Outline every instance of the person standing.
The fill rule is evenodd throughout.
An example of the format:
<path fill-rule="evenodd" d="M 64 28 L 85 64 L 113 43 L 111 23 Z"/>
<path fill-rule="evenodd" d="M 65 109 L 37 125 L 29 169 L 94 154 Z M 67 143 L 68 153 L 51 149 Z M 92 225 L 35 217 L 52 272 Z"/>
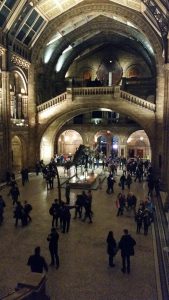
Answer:
<path fill-rule="evenodd" d="M 128 188 L 129 192 L 130 191 L 130 187 L 132 183 L 132 178 L 130 173 L 128 173 L 126 180 L 126 184 Z"/>
<path fill-rule="evenodd" d="M 58 249 L 58 245 L 59 235 L 57 231 L 56 232 L 56 228 L 52 227 L 51 231 L 52 232 L 48 235 L 47 240 L 49 243 L 49 249 L 51 257 L 51 266 L 55 265 L 57 270 L 59 267 L 59 262 Z"/>
<path fill-rule="evenodd" d="M 39 273 L 43 273 L 43 270 L 48 271 L 48 267 L 46 262 L 43 256 L 40 255 L 40 249 L 41 251 L 40 247 L 36 247 L 34 251 L 34 255 L 31 255 L 28 260 L 27 265 L 30 266 L 31 270 L 31 272 Z"/>
<path fill-rule="evenodd" d="M 56 226 L 57 228 L 58 224 L 59 214 L 60 210 L 60 206 L 57 198 L 56 200 L 55 198 L 54 202 L 49 210 L 49 212 L 52 216 L 53 217 L 52 222 L 52 227 Z"/>
<path fill-rule="evenodd" d="M 117 246 L 115 238 L 114 240 L 113 232 L 111 231 L 109 231 L 106 242 L 107 242 L 107 252 L 109 256 L 109 265 L 110 267 L 114 267 L 116 265 L 113 263 L 113 259 L 116 254 Z"/>
<path fill-rule="evenodd" d="M 123 213 L 125 205 L 125 195 L 121 193 L 119 193 L 117 197 L 116 204 L 117 210 L 118 208 L 117 215 L 115 216 L 123 215 Z"/>
<path fill-rule="evenodd" d="M 12 186 L 10 190 L 8 195 L 11 195 L 13 202 L 13 204 L 14 206 L 16 202 L 17 203 L 19 195 L 20 197 L 20 192 L 18 187 L 16 183 L 14 186 Z"/>
<path fill-rule="evenodd" d="M 120 242 L 119 243 L 119 249 L 121 250 L 122 262 L 122 267 L 121 271 L 124 273 L 126 273 L 126 269 L 128 274 L 130 273 L 130 256 L 134 255 L 134 246 L 136 245 L 136 241 L 130 236 L 127 229 L 124 229 L 124 234 L 121 238 Z"/>
<path fill-rule="evenodd" d="M 125 188 L 126 176 L 125 178 L 124 172 L 120 178 L 120 182 L 121 188 L 123 191 Z"/>

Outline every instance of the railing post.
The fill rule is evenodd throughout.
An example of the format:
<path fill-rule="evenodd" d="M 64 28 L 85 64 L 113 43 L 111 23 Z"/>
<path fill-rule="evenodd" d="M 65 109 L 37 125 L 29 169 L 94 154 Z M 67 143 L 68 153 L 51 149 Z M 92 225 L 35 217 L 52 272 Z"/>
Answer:
<path fill-rule="evenodd" d="M 74 99 L 74 88 L 72 87 L 73 88 L 68 88 L 66 89 L 67 95 L 67 100 L 69 100 L 73 101 Z"/>
<path fill-rule="evenodd" d="M 114 86 L 114 98 L 119 98 L 120 96 L 120 86 L 118 85 L 119 86 Z"/>

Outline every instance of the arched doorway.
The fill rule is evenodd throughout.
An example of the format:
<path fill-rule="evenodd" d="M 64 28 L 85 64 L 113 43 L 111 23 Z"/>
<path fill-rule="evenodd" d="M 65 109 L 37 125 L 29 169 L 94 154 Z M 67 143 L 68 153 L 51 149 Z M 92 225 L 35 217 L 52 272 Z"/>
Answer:
<path fill-rule="evenodd" d="M 151 161 L 151 149 L 149 139 L 147 135 L 144 130 L 138 130 L 130 135 L 127 141 L 127 149 L 128 157 L 138 157 L 144 159 L 150 159 Z"/>
<path fill-rule="evenodd" d="M 21 169 L 23 165 L 23 149 L 21 141 L 19 137 L 18 136 L 14 136 L 12 139 L 12 169 L 16 171 L 21 170 Z"/>
<path fill-rule="evenodd" d="M 81 136 L 77 131 L 73 130 L 67 130 L 60 134 L 60 135 L 58 139 L 58 145 L 57 150 L 58 148 L 57 154 L 59 155 L 63 154 L 68 156 L 71 155 L 75 153 L 77 148 L 81 145 L 79 144 L 83 144 L 83 141 Z"/>
<path fill-rule="evenodd" d="M 99 136 L 97 139 L 97 151 L 100 153 L 104 153 L 102 154 L 107 155 L 107 140 L 105 136 Z"/>
<path fill-rule="evenodd" d="M 111 152 L 112 158 L 114 158 L 118 157 L 118 154 L 119 150 L 118 152 L 119 144 L 119 138 L 117 136 L 113 136 L 112 139 L 112 147 Z"/>

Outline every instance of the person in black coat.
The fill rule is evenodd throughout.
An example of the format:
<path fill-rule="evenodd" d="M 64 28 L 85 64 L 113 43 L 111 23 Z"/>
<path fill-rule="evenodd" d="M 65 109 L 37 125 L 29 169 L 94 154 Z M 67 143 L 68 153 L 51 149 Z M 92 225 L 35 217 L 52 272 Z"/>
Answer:
<path fill-rule="evenodd" d="M 65 204 L 67 203 L 62 202 L 61 204 L 60 211 L 60 218 L 62 229 L 62 233 L 69 232 L 70 224 L 71 216 L 70 209 L 75 208 L 75 206 L 70 206 Z"/>
<path fill-rule="evenodd" d="M 49 243 L 49 249 L 51 257 L 51 266 L 56 265 L 57 270 L 59 267 L 59 262 L 58 249 L 58 245 L 59 235 L 57 231 L 56 232 L 56 228 L 53 227 L 51 230 L 51 233 L 48 235 L 47 240 Z"/>
<path fill-rule="evenodd" d="M 51 214 L 53 218 L 52 221 L 52 227 L 56 226 L 56 227 L 58 226 L 58 222 L 60 210 L 60 207 L 58 199 L 55 199 L 54 202 L 49 210 L 50 216 Z"/>
<path fill-rule="evenodd" d="M 110 267 L 114 267 L 115 266 L 113 262 L 113 259 L 116 253 L 117 246 L 116 241 L 114 238 L 113 233 L 112 231 L 109 231 L 107 238 L 107 252 L 109 256 L 109 265 Z"/>
<path fill-rule="evenodd" d="M 34 251 L 35 252 L 34 255 L 31 255 L 28 260 L 27 265 L 30 266 L 32 272 L 39 273 L 43 273 L 43 269 L 45 269 L 46 273 L 48 271 L 48 267 L 46 262 L 43 256 L 40 255 L 40 247 L 36 247 Z"/>
<path fill-rule="evenodd" d="M 124 229 L 124 234 L 121 238 L 120 242 L 119 243 L 119 249 L 121 250 L 122 262 L 122 267 L 121 271 L 124 273 L 126 272 L 126 268 L 129 275 L 130 271 L 130 256 L 133 255 L 134 255 L 134 247 L 136 244 L 135 240 L 130 236 L 127 229 Z"/>

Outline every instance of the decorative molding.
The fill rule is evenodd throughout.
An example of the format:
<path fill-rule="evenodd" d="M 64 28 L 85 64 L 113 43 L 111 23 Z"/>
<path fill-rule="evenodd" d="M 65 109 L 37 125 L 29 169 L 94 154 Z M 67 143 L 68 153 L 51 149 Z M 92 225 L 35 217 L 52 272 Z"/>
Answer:
<path fill-rule="evenodd" d="M 1 56 L 5 53 L 6 49 L 4 47 L 0 46 L 0 56 Z"/>
<path fill-rule="evenodd" d="M 11 57 L 11 62 L 23 68 L 28 69 L 29 69 L 30 65 L 30 62 L 29 62 L 21 57 L 15 54 L 12 54 Z"/>
<path fill-rule="evenodd" d="M 41 1 L 39 0 L 29 0 L 29 4 L 33 6 L 35 6 Z"/>

